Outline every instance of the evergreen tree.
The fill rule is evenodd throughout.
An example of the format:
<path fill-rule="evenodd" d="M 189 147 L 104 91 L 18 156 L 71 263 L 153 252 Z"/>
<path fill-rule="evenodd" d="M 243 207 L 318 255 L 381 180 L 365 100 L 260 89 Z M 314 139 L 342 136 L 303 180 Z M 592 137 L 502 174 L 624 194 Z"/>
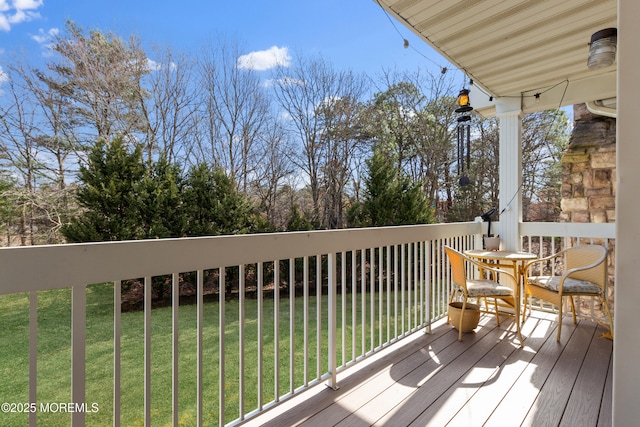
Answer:
<path fill-rule="evenodd" d="M 140 146 L 129 152 L 122 138 L 116 137 L 108 144 L 101 139 L 90 152 L 86 166 L 81 166 L 79 173 L 79 186 L 76 196 L 78 204 L 84 210 L 76 217 L 72 218 L 70 223 L 63 227 L 62 233 L 69 242 L 106 241 L 129 240 L 139 238 L 141 221 L 140 206 L 140 184 L 145 178 L 145 170 Z"/>
<path fill-rule="evenodd" d="M 183 192 L 184 209 L 187 215 L 186 236 L 218 235 L 225 234 L 241 234 L 256 231 L 260 231 L 259 222 L 255 216 L 247 199 L 237 191 L 232 181 L 220 167 L 212 169 L 205 164 L 200 164 L 191 168 L 188 174 Z"/>
<path fill-rule="evenodd" d="M 357 225 L 370 226 L 384 226 L 429 223 L 433 222 L 432 211 L 419 183 L 414 182 L 402 172 L 398 173 L 396 165 L 383 153 L 376 151 L 371 158 L 366 161 L 368 171 L 364 181 L 364 201 L 360 204 L 354 206 L 350 213 L 350 217 Z"/>
<path fill-rule="evenodd" d="M 154 238 L 183 237 L 186 227 L 186 215 L 182 207 L 182 178 L 177 164 L 170 164 L 162 155 L 159 160 L 151 164 L 148 168 L 139 189 L 140 197 L 140 205 L 141 227 L 139 238 Z"/>

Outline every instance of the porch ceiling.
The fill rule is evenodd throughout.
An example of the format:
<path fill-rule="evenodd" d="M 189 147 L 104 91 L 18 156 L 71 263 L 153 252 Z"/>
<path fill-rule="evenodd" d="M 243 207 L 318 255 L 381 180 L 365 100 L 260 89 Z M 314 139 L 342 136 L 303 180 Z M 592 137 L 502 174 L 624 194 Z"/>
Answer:
<path fill-rule="evenodd" d="M 599 70 L 591 70 L 587 67 L 588 45 L 592 34 L 604 28 L 617 27 L 617 0 L 534 0 L 374 0 L 404 25 L 409 28 L 450 62 L 465 72 L 483 91 L 497 99 L 520 99 L 523 110 L 527 112 L 616 97 L 616 64 Z M 495 114 L 495 102 L 477 92 L 471 101 L 475 109 L 485 115 Z"/>

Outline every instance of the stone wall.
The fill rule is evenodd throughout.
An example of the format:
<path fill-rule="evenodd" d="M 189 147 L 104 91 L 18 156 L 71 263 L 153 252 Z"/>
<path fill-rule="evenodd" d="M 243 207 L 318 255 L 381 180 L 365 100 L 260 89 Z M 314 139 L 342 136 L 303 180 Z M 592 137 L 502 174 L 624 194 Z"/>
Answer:
<path fill-rule="evenodd" d="M 568 147 L 562 159 L 562 193 L 560 222 L 598 223 L 615 222 L 616 170 L 616 119 L 590 113 L 584 104 L 574 105 L 574 126 Z M 608 296 L 610 309 L 613 313 L 614 287 L 614 273 L 615 243 L 613 240 L 607 243 L 610 249 L 609 258 L 609 281 Z M 588 314 L 589 308 L 581 303 L 578 309 Z M 603 244 L 608 242 L 593 242 Z"/>
<path fill-rule="evenodd" d="M 574 127 L 567 150 L 562 159 L 563 180 L 562 185 L 561 222 L 592 222 L 596 223 L 615 222 L 616 166 L 616 123 L 615 119 L 591 114 L 586 108 L 584 104 L 574 106 Z"/>

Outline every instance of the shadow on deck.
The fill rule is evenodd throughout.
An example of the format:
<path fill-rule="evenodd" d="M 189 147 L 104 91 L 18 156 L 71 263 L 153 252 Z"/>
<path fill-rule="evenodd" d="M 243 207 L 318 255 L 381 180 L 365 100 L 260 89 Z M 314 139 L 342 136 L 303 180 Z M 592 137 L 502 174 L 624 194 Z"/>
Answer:
<path fill-rule="evenodd" d="M 339 390 L 332 390 L 321 384 L 308 390 L 243 425 L 250 426 L 383 426 L 440 426 L 449 425 L 472 426 L 512 426 L 525 425 L 548 426 L 611 426 L 612 341 L 601 336 L 608 329 L 591 321 L 580 321 L 576 328 L 569 317 L 564 318 L 562 340 L 556 341 L 556 315 L 534 311 L 523 325 L 524 347 L 519 347 L 511 320 L 506 320 L 497 328 L 494 316 L 483 316 L 475 332 L 464 334 L 462 343 L 457 341 L 457 331 L 443 321 L 434 324 L 432 334 L 418 332 L 338 375 Z"/>

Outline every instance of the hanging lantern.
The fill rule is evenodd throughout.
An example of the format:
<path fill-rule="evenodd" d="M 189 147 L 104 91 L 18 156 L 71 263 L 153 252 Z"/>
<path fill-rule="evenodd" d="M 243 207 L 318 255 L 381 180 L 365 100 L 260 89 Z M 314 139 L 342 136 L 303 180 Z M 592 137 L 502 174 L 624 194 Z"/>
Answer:
<path fill-rule="evenodd" d="M 469 90 L 464 88 L 460 90 L 457 101 L 458 107 L 455 111 L 455 112 L 460 113 L 465 113 L 470 111 L 474 109 L 470 106 Z"/>
<path fill-rule="evenodd" d="M 470 153 L 471 149 L 470 144 L 470 123 L 471 117 L 467 113 L 473 110 L 470 104 L 468 89 L 462 89 L 459 94 L 457 102 L 459 107 L 454 111 L 461 114 L 457 120 L 457 160 L 459 180 L 459 186 L 465 186 L 470 184 L 470 179 L 464 173 L 470 169 Z"/>

